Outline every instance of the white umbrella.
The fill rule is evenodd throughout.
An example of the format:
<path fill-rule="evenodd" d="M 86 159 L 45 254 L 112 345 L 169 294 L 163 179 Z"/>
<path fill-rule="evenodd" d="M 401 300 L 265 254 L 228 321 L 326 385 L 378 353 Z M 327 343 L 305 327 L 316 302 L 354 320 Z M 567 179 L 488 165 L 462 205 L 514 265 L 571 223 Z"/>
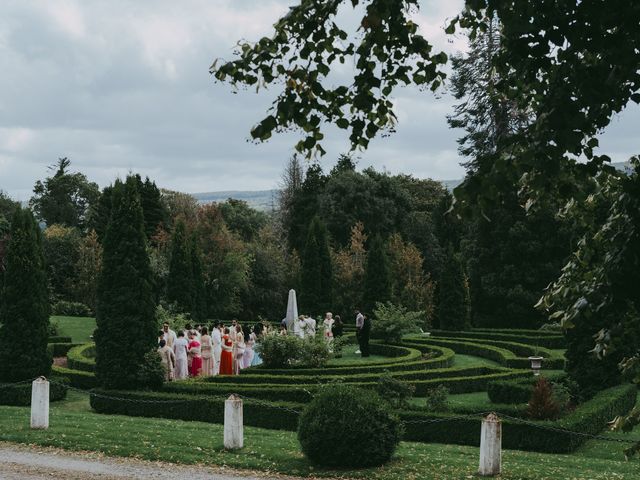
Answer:
<path fill-rule="evenodd" d="M 289 292 L 288 297 L 286 320 L 287 329 L 290 330 L 293 328 L 294 320 L 298 318 L 298 309 L 297 305 L 296 292 L 292 288 Z"/>

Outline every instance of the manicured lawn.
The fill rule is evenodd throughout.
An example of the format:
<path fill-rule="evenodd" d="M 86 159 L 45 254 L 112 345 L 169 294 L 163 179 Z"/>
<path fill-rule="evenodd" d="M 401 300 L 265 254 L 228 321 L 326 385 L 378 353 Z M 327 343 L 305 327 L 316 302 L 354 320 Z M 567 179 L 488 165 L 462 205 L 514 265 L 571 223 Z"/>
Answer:
<path fill-rule="evenodd" d="M 456 353 L 454 359 L 453 367 L 471 367 L 482 366 L 501 367 L 501 365 L 497 362 L 479 357 L 469 355 L 465 355 Z"/>
<path fill-rule="evenodd" d="M 385 361 L 388 357 L 377 355 L 371 355 L 363 359 L 360 354 L 356 354 L 355 351 L 359 349 L 357 345 L 350 344 L 343 346 L 342 358 L 333 358 L 328 363 L 329 366 L 333 366 L 358 364 L 362 365 L 362 364 Z"/>
<path fill-rule="evenodd" d="M 90 412 L 85 394 L 71 392 L 66 401 L 52 405 L 49 431 L 29 430 L 29 408 L 0 406 L 0 440 L 38 445 L 52 446 L 75 450 L 93 450 L 113 456 L 133 456 L 149 460 L 161 460 L 189 464 L 200 463 L 289 474 L 389 480 L 394 479 L 455 479 L 474 478 L 478 461 L 478 448 L 474 447 L 403 442 L 391 463 L 382 468 L 356 471 L 331 471 L 315 468 L 308 463 L 300 453 L 295 433 L 245 427 L 245 448 L 238 452 L 225 452 L 222 445 L 223 429 L 221 425 L 160 419 L 100 415 Z M 503 451 L 503 479 L 636 479 L 640 470 L 640 460 L 624 461 L 621 444 L 591 441 L 573 455 L 551 455 L 514 451 Z M 640 435 L 640 429 L 636 429 L 635 436 Z"/>
<path fill-rule="evenodd" d="M 73 343 L 87 343 L 91 341 L 90 335 L 91 336 L 96 327 L 95 318 L 86 317 L 51 316 L 51 320 L 58 324 L 58 336 L 70 336 Z"/>

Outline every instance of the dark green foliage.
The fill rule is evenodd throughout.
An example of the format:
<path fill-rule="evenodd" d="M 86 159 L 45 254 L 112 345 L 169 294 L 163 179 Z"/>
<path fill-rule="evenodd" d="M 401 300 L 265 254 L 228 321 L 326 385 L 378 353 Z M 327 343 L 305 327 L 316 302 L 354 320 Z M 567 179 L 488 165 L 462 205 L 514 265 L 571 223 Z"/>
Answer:
<path fill-rule="evenodd" d="M 305 243 L 311 221 L 319 212 L 319 195 L 324 189 L 326 183 L 326 179 L 319 164 L 313 163 L 308 168 L 301 186 L 292 191 L 289 203 L 289 210 L 285 219 L 285 226 L 289 245 L 291 250 L 295 250 L 300 254 L 304 253 Z"/>
<path fill-rule="evenodd" d="M 378 378 L 375 390 L 381 397 L 397 408 L 406 406 L 408 402 L 412 397 L 415 391 L 415 386 L 408 382 L 393 376 L 387 371 Z"/>
<path fill-rule="evenodd" d="M 191 246 L 184 221 L 179 220 L 175 226 L 171 240 L 171 248 L 169 268 L 169 274 L 167 280 L 167 300 L 172 303 L 175 303 L 179 311 L 189 313 L 193 312 L 194 298 L 194 290 L 193 261 L 190 247 Z"/>
<path fill-rule="evenodd" d="M 267 215 L 263 212 L 254 209 L 249 206 L 246 201 L 229 198 L 224 202 L 219 204 L 220 210 L 226 224 L 232 232 L 236 233 L 246 242 L 252 242 L 257 236 L 259 231 L 267 222 Z"/>
<path fill-rule="evenodd" d="M 538 377 L 538 378 L 534 386 L 528 403 L 527 414 L 532 419 L 542 420 L 557 419 L 561 412 L 561 407 L 555 400 L 553 394 L 553 389 L 551 384 L 545 377 Z"/>
<path fill-rule="evenodd" d="M 51 357 L 47 350 L 47 345 L 50 309 L 45 266 L 42 245 L 42 235 L 31 212 L 27 210 L 19 209 L 14 212 L 5 261 L 6 268 L 0 310 L 0 382 L 14 382 L 31 379 L 41 375 L 48 376 L 51 368 Z"/>
<path fill-rule="evenodd" d="M 49 354 L 53 357 L 61 357 L 66 356 L 69 350 L 74 347 L 82 345 L 78 343 L 71 343 L 67 342 L 61 343 L 53 343 L 49 342 L 47 346 L 47 350 Z"/>
<path fill-rule="evenodd" d="M 298 437 L 303 452 L 310 461 L 321 466 L 336 467 L 365 467 L 382 465 L 391 459 L 400 441 L 402 430 L 397 418 L 389 410 L 387 406 L 377 394 L 344 385 L 332 385 L 322 390 L 305 409 L 299 418 Z"/>
<path fill-rule="evenodd" d="M 57 343 L 70 343 L 72 342 L 72 338 L 68 336 L 53 336 L 49 333 L 48 340 L 48 344 Z"/>
<path fill-rule="evenodd" d="M 143 183 L 138 174 L 138 185 L 142 209 L 144 218 L 145 232 L 148 239 L 151 239 L 160 227 L 166 224 L 168 219 L 168 212 L 161 198 L 161 193 L 156 184 L 147 177 Z"/>
<path fill-rule="evenodd" d="M 194 232 L 190 238 L 190 246 L 192 281 L 193 288 L 192 295 L 192 301 L 191 318 L 198 321 L 205 320 L 207 313 L 207 294 L 205 286 L 205 281 L 203 267 L 202 253 L 199 247 L 197 237 Z"/>
<path fill-rule="evenodd" d="M 533 331 L 525 331 L 521 333 L 516 330 L 511 331 L 490 329 L 483 330 L 477 329 L 467 330 L 459 332 L 455 331 L 435 330 L 429 330 L 433 335 L 438 336 L 455 337 L 486 340 L 501 340 L 532 345 L 550 349 L 562 349 L 566 348 L 566 340 L 564 336 L 556 335 L 547 335 Z"/>
<path fill-rule="evenodd" d="M 425 409 L 429 411 L 436 412 L 446 412 L 449 408 L 448 398 L 449 394 L 449 390 L 446 386 L 442 385 L 438 385 L 433 388 L 427 390 L 425 397 Z"/>
<path fill-rule="evenodd" d="M 72 228 L 56 224 L 50 226 L 44 231 L 43 240 L 43 249 L 47 271 L 49 285 L 53 299 L 70 300 L 73 296 L 74 286 L 77 282 L 77 265 L 80 253 L 81 239 L 80 231 L 76 228 Z"/>
<path fill-rule="evenodd" d="M 85 175 L 80 173 L 69 173 L 68 168 L 71 161 L 65 157 L 59 159 L 58 163 L 50 168 L 55 171 L 53 176 L 46 178 L 44 182 L 37 181 L 34 187 L 34 194 L 29 203 L 38 219 L 44 221 L 47 225 L 60 224 L 71 227 L 77 227 L 82 230 L 87 227 L 89 213 L 92 206 L 97 202 L 100 195 L 98 185 L 88 181 Z"/>
<path fill-rule="evenodd" d="M 105 237 L 102 269 L 99 280 L 95 338 L 96 346 L 96 375 L 101 385 L 112 388 L 144 388 L 152 385 L 155 379 L 143 377 L 145 372 L 142 368 L 147 353 L 156 349 L 155 343 L 157 331 L 150 267 L 144 230 L 143 216 L 135 180 L 130 177 L 124 183 L 119 181 L 115 183 L 112 195 L 112 213 Z M 127 342 L 122 342 L 123 336 L 127 338 Z"/>
<path fill-rule="evenodd" d="M 301 346 L 300 338 L 292 335 L 271 335 L 263 338 L 255 350 L 261 355 L 265 368 L 282 368 L 290 365 L 290 360 L 298 357 Z"/>
<path fill-rule="evenodd" d="M 314 315 L 330 310 L 332 303 L 332 268 L 327 229 L 319 218 L 315 217 L 310 224 L 301 264 L 302 266 L 298 302 L 302 310 Z"/>
<path fill-rule="evenodd" d="M 463 330 L 470 327 L 469 318 L 468 288 L 460 255 L 453 252 L 452 248 L 447 249 L 445 265 L 441 274 L 438 286 L 438 301 L 437 305 L 438 317 L 441 329 L 450 330 Z"/>
<path fill-rule="evenodd" d="M 530 400 L 533 390 L 535 384 L 539 378 L 545 378 L 551 381 L 564 381 L 565 373 L 558 375 L 544 375 L 544 377 L 535 377 L 532 375 L 521 379 L 496 381 L 488 384 L 487 391 L 489 398 L 493 403 L 502 404 L 522 404 L 526 403 Z"/>
<path fill-rule="evenodd" d="M 89 307 L 82 303 L 61 300 L 52 305 L 52 314 L 55 315 L 68 316 L 85 317 L 89 317 L 93 315 L 93 313 Z"/>
<path fill-rule="evenodd" d="M 502 204 L 485 211 L 489 219 L 482 217 L 475 220 L 465 243 L 465 253 L 468 259 L 469 282 L 474 326 L 521 328 L 538 328 L 544 321 L 543 313 L 535 309 L 535 305 L 548 285 L 559 275 L 562 266 L 569 253 L 569 236 L 566 225 L 559 221 L 555 215 L 558 208 L 555 204 L 541 205 L 534 211 L 527 213 L 521 206 L 515 190 L 502 194 Z"/>
<path fill-rule="evenodd" d="M 55 379 L 61 378 L 71 386 L 71 387 L 83 389 L 87 390 L 95 388 L 99 386 L 98 382 L 94 373 L 55 366 L 52 366 L 52 372 Z"/>
<path fill-rule="evenodd" d="M 366 261 L 364 283 L 363 304 L 362 308 L 364 312 L 371 314 L 375 308 L 376 303 L 384 303 L 390 300 L 391 294 L 391 283 L 389 259 L 386 249 L 386 245 L 380 236 L 375 236 L 371 242 Z"/>
<path fill-rule="evenodd" d="M 104 238 L 109 222 L 111 214 L 113 186 L 110 185 L 103 188 L 102 192 L 98 200 L 90 212 L 90 228 L 94 230 L 97 234 L 100 242 L 104 242 Z"/>
<path fill-rule="evenodd" d="M 4 192 L 0 189 L 0 244 L 3 240 L 3 237 L 10 232 L 10 222 L 15 210 L 20 207 L 20 204 L 12 199 Z M 0 245 L 0 265 L 2 265 L 3 254 L 2 249 Z M 0 278 L 1 276 L 1 268 L 0 266 Z"/>
<path fill-rule="evenodd" d="M 17 384 L 4 384 L 0 383 L 0 405 L 23 406 L 29 406 L 31 403 L 32 387 L 31 383 Z M 52 379 L 49 386 L 49 398 L 50 402 L 62 400 L 66 397 L 67 389 L 67 385 L 60 381 Z"/>
<path fill-rule="evenodd" d="M 67 353 L 67 364 L 69 369 L 90 372 L 95 372 L 96 364 L 96 345 L 91 343 L 85 344 L 70 349 Z"/>

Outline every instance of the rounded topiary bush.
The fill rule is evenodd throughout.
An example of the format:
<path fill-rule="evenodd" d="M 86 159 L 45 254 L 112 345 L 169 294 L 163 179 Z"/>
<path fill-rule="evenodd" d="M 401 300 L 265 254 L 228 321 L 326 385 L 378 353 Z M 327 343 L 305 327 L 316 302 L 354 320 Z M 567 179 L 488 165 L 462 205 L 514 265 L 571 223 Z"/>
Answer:
<path fill-rule="evenodd" d="M 317 396 L 311 401 L 299 418 L 298 436 L 303 452 L 312 463 L 330 467 L 365 467 L 381 465 L 391 458 L 400 440 L 402 430 L 399 419 L 389 412 L 389 405 L 374 392 L 368 391 L 345 385 L 331 385 L 321 389 Z"/>

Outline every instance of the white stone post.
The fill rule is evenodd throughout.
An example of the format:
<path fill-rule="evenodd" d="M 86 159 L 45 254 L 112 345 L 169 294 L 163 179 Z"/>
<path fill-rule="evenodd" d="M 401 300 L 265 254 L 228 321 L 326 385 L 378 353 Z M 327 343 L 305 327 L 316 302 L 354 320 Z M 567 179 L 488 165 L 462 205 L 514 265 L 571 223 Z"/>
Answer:
<path fill-rule="evenodd" d="M 500 419 L 494 413 L 490 413 L 487 417 L 482 420 L 481 431 L 479 473 L 482 476 L 494 476 L 501 474 L 501 439 L 502 435 Z"/>
<path fill-rule="evenodd" d="M 230 450 L 243 448 L 243 404 L 242 399 L 233 393 L 225 402 L 224 423 L 224 448 Z"/>
<path fill-rule="evenodd" d="M 46 378 L 42 376 L 32 382 L 31 409 L 31 420 L 30 424 L 32 429 L 47 429 L 49 425 L 49 395 L 50 385 Z"/>

